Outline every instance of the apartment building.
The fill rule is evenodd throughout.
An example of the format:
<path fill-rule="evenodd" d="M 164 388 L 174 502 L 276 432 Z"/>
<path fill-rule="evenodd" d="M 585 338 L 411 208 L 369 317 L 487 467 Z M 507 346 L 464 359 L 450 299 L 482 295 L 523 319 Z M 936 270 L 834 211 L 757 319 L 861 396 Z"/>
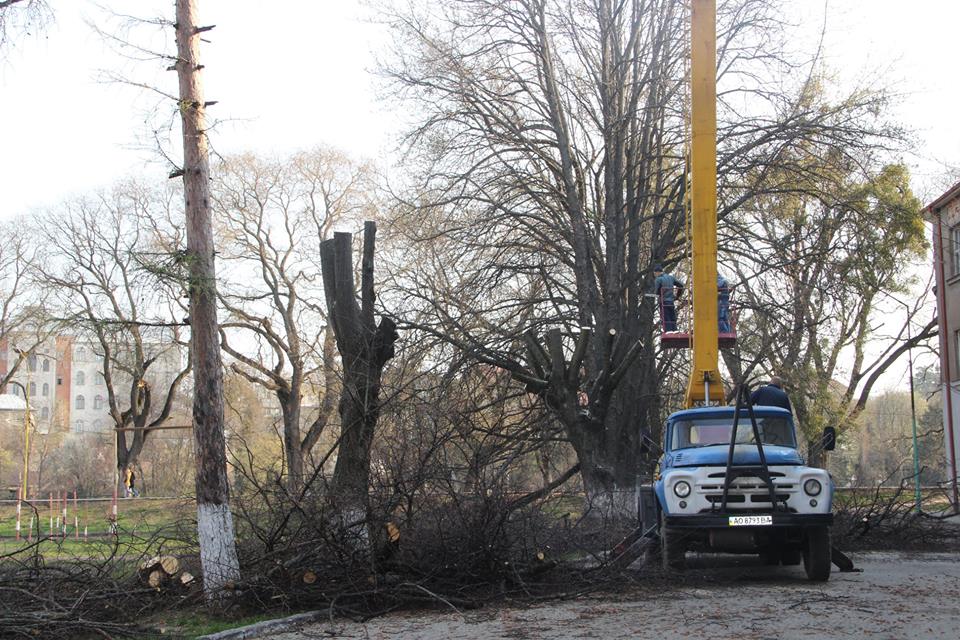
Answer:
<path fill-rule="evenodd" d="M 957 483 L 958 471 L 957 456 L 960 451 L 960 431 L 957 427 L 960 423 L 960 183 L 957 183 L 925 208 L 925 217 L 932 224 L 933 260 L 937 291 L 937 307 L 943 404 L 945 448 L 948 467 L 948 477 L 952 479 L 952 497 L 955 507 L 960 506 Z"/>
<path fill-rule="evenodd" d="M 44 340 L 27 355 L 9 384 L 1 392 L 23 397 L 25 390 L 38 428 L 42 433 L 51 430 L 79 433 L 108 431 L 114 427 L 109 412 L 108 392 L 103 373 L 103 358 L 98 344 L 62 334 Z M 161 401 L 166 389 L 180 370 L 181 354 L 176 346 L 150 343 L 144 347 L 158 357 L 148 370 L 147 382 L 160 391 L 154 394 L 155 401 Z M 5 375 L 16 360 L 37 342 L 31 335 L 23 334 L 0 340 L 0 375 Z M 129 380 L 115 368 L 115 390 L 122 395 L 121 406 L 126 405 Z"/>

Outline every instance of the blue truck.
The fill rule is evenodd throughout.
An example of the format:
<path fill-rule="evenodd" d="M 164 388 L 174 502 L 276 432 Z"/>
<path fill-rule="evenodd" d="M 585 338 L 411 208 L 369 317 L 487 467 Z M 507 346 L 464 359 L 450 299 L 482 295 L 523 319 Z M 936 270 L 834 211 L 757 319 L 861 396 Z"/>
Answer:
<path fill-rule="evenodd" d="M 828 581 L 831 569 L 830 527 L 833 520 L 831 510 L 835 484 L 826 470 L 807 466 L 798 450 L 795 424 L 791 412 L 776 407 L 740 405 L 739 411 L 735 406 L 712 406 L 679 411 L 668 416 L 663 441 L 664 447 L 653 488 L 659 514 L 661 559 L 666 569 L 682 569 L 687 551 L 759 554 L 768 564 L 803 565 L 810 581 Z M 823 449 L 832 449 L 836 439 L 832 429 L 826 429 L 822 441 Z"/>

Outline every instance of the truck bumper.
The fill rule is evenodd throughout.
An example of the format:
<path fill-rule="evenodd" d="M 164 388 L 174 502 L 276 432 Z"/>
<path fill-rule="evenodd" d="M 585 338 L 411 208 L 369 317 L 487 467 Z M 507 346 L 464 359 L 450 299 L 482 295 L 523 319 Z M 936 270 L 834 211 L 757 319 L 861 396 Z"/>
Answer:
<path fill-rule="evenodd" d="M 808 514 L 752 512 L 748 513 L 707 513 L 688 515 L 665 515 L 665 524 L 671 528 L 687 528 L 700 529 L 729 528 L 729 516 L 734 515 L 772 515 L 772 525 L 737 526 L 736 529 L 754 529 L 789 528 L 819 526 L 829 526 L 833 524 L 833 514 Z"/>

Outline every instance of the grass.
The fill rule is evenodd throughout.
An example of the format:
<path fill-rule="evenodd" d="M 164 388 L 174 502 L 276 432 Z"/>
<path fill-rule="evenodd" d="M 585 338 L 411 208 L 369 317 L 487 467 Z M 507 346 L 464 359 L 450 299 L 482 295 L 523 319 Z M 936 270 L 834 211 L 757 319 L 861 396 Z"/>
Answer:
<path fill-rule="evenodd" d="M 33 517 L 32 539 L 36 542 L 38 517 L 41 551 L 58 555 L 76 555 L 97 556 L 109 551 L 116 543 L 145 549 L 151 535 L 190 515 L 192 511 L 185 502 L 177 500 L 155 500 L 121 499 L 118 503 L 117 536 L 108 535 L 111 531 L 110 511 L 111 501 L 79 502 L 76 511 L 72 501 L 67 502 L 66 537 L 59 536 L 61 530 L 62 506 L 51 515 L 49 503 L 34 504 L 31 508 L 24 502 L 21 518 L 21 540 L 15 540 L 16 505 L 0 506 L 0 553 L 7 554 L 33 543 L 25 540 L 27 529 Z M 79 540 L 75 523 L 79 523 Z M 52 517 L 53 532 L 50 527 Z"/>

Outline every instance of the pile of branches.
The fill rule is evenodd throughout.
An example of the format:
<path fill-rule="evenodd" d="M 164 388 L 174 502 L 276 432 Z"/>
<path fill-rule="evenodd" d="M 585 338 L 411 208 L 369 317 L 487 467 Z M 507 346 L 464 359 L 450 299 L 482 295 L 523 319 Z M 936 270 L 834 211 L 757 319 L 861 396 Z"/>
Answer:
<path fill-rule="evenodd" d="M 846 550 L 886 550 L 951 551 L 960 548 L 960 529 L 955 525 L 948 523 L 934 511 L 947 502 L 945 496 L 928 494 L 922 498 L 918 511 L 912 480 L 907 479 L 895 487 L 878 486 L 870 490 L 843 494 L 834 504 L 835 521 L 832 532 L 834 545 Z"/>
<path fill-rule="evenodd" d="M 373 494 L 368 518 L 361 522 L 345 522 L 323 487 L 293 495 L 279 482 L 236 497 L 242 580 L 236 591 L 243 610 L 286 612 L 325 609 L 332 615 L 364 619 L 395 610 L 430 606 L 459 610 L 475 608 L 506 597 L 558 596 L 584 593 L 613 584 L 611 572 L 604 570 L 605 553 L 623 534 L 628 525 L 620 526 L 570 511 L 570 505 L 579 505 L 583 497 L 554 493 L 529 499 L 492 485 L 470 493 L 453 490 L 422 490 L 401 508 L 390 494 Z"/>
<path fill-rule="evenodd" d="M 95 542 L 78 545 L 70 538 L 38 538 L 32 543 L 0 556 L 0 637 L 66 639 L 93 637 L 115 637 L 132 638 L 159 635 L 149 622 L 154 614 L 199 602 L 201 595 L 199 587 L 194 585 L 173 589 L 159 589 L 148 585 L 139 569 L 149 557 L 161 552 L 175 542 L 189 564 L 194 556 L 171 528 L 142 534 L 121 530 Z"/>

